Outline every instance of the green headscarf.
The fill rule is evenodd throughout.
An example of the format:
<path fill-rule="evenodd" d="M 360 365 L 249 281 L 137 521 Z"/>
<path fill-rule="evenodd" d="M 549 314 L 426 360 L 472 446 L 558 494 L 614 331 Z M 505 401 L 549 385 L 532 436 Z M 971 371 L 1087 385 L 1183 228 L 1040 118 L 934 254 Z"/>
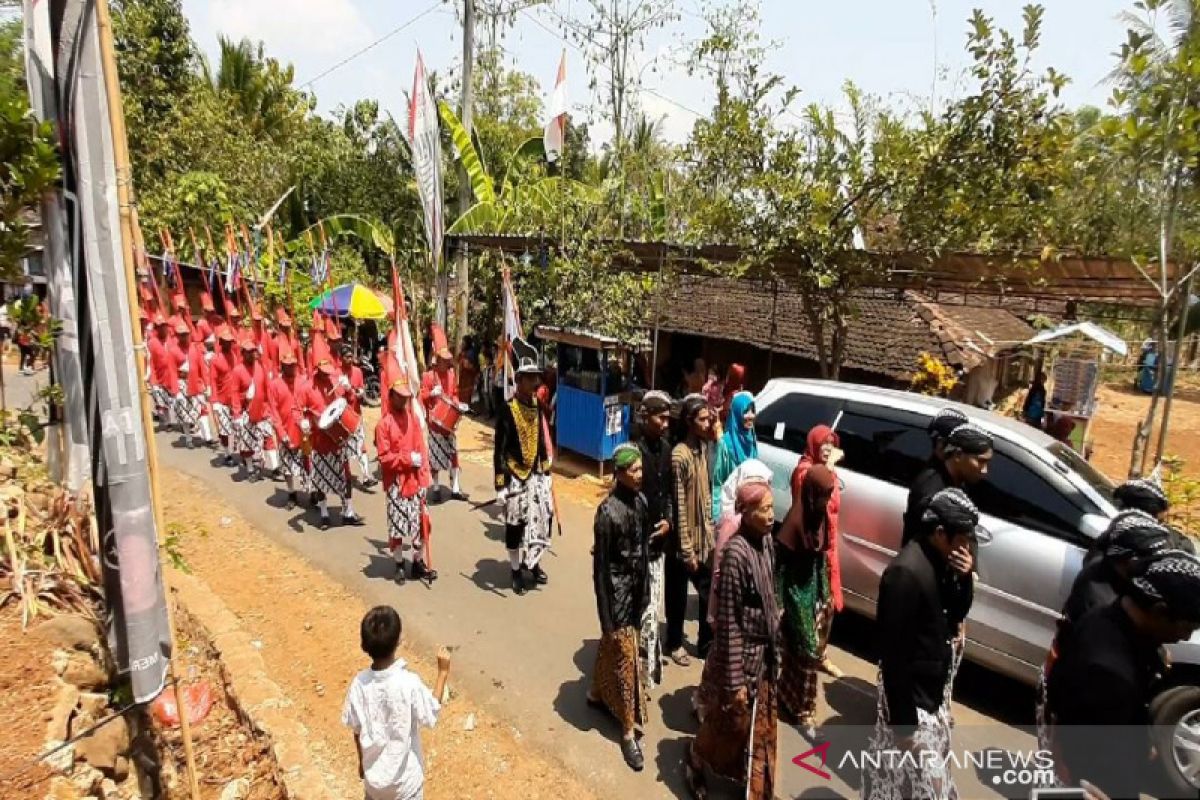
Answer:
<path fill-rule="evenodd" d="M 623 470 L 627 469 L 635 463 L 642 460 L 642 455 L 640 449 L 635 445 L 628 442 L 617 447 L 614 452 L 613 457 L 614 465 L 617 470 Z"/>

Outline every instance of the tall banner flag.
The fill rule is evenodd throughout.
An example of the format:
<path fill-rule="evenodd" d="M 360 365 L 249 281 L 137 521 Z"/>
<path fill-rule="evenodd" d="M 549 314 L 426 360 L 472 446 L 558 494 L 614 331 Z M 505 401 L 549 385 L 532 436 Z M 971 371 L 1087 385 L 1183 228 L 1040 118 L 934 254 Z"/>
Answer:
<path fill-rule="evenodd" d="M 515 372 L 513 368 L 513 354 L 512 343 L 515 338 L 523 338 L 518 305 L 512 284 L 510 272 L 506 266 L 502 271 L 502 277 L 503 339 L 501 351 L 503 358 L 504 380 L 504 396 L 506 401 L 512 399 L 515 393 Z"/>
<path fill-rule="evenodd" d="M 555 86 L 547 106 L 549 117 L 544 130 L 544 145 L 547 161 L 553 163 L 561 158 L 564 145 L 568 106 L 566 79 L 566 53 L 564 48 L 561 58 L 557 74 Z"/>
<path fill-rule="evenodd" d="M 149 470 L 149 448 L 154 446 L 139 421 L 146 398 L 138 368 L 140 332 L 134 328 L 130 300 L 136 287 L 129 287 L 124 257 L 135 245 L 125 240 L 117 187 L 130 176 L 117 170 L 117 150 L 125 145 L 114 137 L 101 47 L 96 3 L 86 0 L 56 0 L 50 4 L 50 30 L 54 32 L 55 76 L 63 169 L 63 194 L 78 204 L 64 253 L 70 254 L 76 278 L 74 303 L 79 315 L 79 340 L 92 448 L 91 469 L 108 612 L 105 622 L 119 671 L 129 676 L 134 702 L 150 702 L 164 687 L 171 645 Z"/>
<path fill-rule="evenodd" d="M 435 101 L 430 90 L 422 57 L 418 49 L 412 92 L 408 99 L 408 115 L 405 133 L 412 155 L 412 162 L 423 211 L 423 218 L 434 274 L 439 276 L 444 232 L 443 206 L 443 190 L 441 170 L 441 152 L 438 122 L 439 117 Z M 445 314 L 443 301 L 438 313 Z"/>
<path fill-rule="evenodd" d="M 48 466 L 52 477 L 63 482 L 71 492 L 79 492 L 89 479 L 91 457 L 88 442 L 87 408 L 83 378 L 75 275 L 68 250 L 68 216 L 62 192 L 56 189 L 43 195 L 40 208 L 45 247 L 44 254 L 50 315 L 59 326 L 51 353 L 53 373 L 63 392 L 61 424 L 51 424 L 47 429 Z M 57 123 L 59 117 L 54 80 L 55 69 L 50 21 L 50 0 L 24 0 L 26 72 L 31 107 L 38 120 Z M 58 409 L 51 407 L 51 422 L 58 422 Z"/>

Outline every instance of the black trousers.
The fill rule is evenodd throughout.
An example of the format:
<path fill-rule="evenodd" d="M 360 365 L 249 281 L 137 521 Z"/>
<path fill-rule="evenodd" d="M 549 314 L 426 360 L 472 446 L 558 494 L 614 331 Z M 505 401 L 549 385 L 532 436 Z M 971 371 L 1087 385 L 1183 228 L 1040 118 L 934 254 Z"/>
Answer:
<path fill-rule="evenodd" d="M 707 609 L 711 580 L 711 571 L 707 564 L 701 563 L 695 573 L 689 573 L 683 561 L 675 555 L 667 554 L 665 561 L 664 600 L 667 628 L 665 643 L 666 653 L 674 652 L 684 644 L 684 625 L 687 609 L 687 589 L 689 583 L 694 587 L 699 597 L 699 624 L 698 649 L 702 656 L 706 653 L 713 637 L 712 629 L 707 620 Z"/>

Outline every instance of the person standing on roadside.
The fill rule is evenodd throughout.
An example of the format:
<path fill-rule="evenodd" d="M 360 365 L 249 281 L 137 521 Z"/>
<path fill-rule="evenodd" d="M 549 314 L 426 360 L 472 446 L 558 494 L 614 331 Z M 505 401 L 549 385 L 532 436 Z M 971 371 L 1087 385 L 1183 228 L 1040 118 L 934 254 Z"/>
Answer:
<path fill-rule="evenodd" d="M 674 519 L 671 464 L 672 450 L 668 432 L 670 422 L 671 400 L 663 391 L 649 391 L 643 397 L 641 403 L 642 420 L 641 435 L 637 443 L 641 453 L 643 470 L 642 492 L 646 499 L 652 522 L 657 526 L 664 526 L 664 533 L 669 533 Z M 661 681 L 664 650 L 660 627 L 660 615 L 663 611 L 665 592 L 665 551 L 667 536 L 651 537 L 648 555 L 648 599 L 641 623 L 640 639 L 643 661 L 643 678 L 648 691 L 655 689 Z"/>
<path fill-rule="evenodd" d="M 449 674 L 451 657 L 448 648 L 439 648 L 437 681 L 432 693 L 397 654 L 402 631 L 401 618 L 391 606 L 377 606 L 365 615 L 360 626 L 361 647 L 371 660 L 371 667 L 362 671 L 351 682 L 342 713 L 342 723 L 353 732 L 364 793 L 367 800 L 421 800 L 424 796 L 425 776 L 420 727 L 433 728 L 437 721 Z"/>
<path fill-rule="evenodd" d="M 691 662 L 684 649 L 684 621 L 687 605 L 687 587 L 690 582 L 699 596 L 699 633 L 697 645 L 700 656 L 704 657 L 713 638 L 707 608 L 712 567 L 710 560 L 714 544 L 711 491 L 712 487 L 705 447 L 710 438 L 713 414 L 705 398 L 698 394 L 685 398 L 680 419 L 686 427 L 686 438 L 672 449 L 672 472 L 675 500 L 673 533 L 670 538 L 665 573 L 667 631 L 666 648 L 673 662 L 685 667 Z"/>
<path fill-rule="evenodd" d="M 934 441 L 934 455 L 930 464 L 920 473 L 911 485 L 903 521 L 902 546 L 912 540 L 922 527 L 924 510 L 933 496 L 945 488 L 960 488 L 969 495 L 969 487 L 980 482 L 986 477 L 989 463 L 993 456 L 993 442 L 990 434 L 975 424 L 960 420 L 961 413 L 948 408 L 939 414 L 930 425 Z"/>

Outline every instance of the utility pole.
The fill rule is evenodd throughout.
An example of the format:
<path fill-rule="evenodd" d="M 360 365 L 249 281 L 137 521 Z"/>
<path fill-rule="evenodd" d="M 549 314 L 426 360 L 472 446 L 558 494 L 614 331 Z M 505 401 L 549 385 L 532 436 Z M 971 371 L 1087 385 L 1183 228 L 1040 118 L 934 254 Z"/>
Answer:
<path fill-rule="evenodd" d="M 475 0 L 463 0 L 463 57 L 460 120 L 469 137 L 473 134 L 473 110 L 474 92 L 473 79 L 475 52 Z M 455 305 L 455 321 L 453 328 L 455 338 L 450 344 L 452 351 L 457 352 L 458 341 L 469 333 L 469 265 L 466 251 L 460 249 L 457 254 Z M 458 210 L 460 216 L 469 210 L 473 199 L 470 178 L 460 160 L 458 169 L 459 177 Z"/>

